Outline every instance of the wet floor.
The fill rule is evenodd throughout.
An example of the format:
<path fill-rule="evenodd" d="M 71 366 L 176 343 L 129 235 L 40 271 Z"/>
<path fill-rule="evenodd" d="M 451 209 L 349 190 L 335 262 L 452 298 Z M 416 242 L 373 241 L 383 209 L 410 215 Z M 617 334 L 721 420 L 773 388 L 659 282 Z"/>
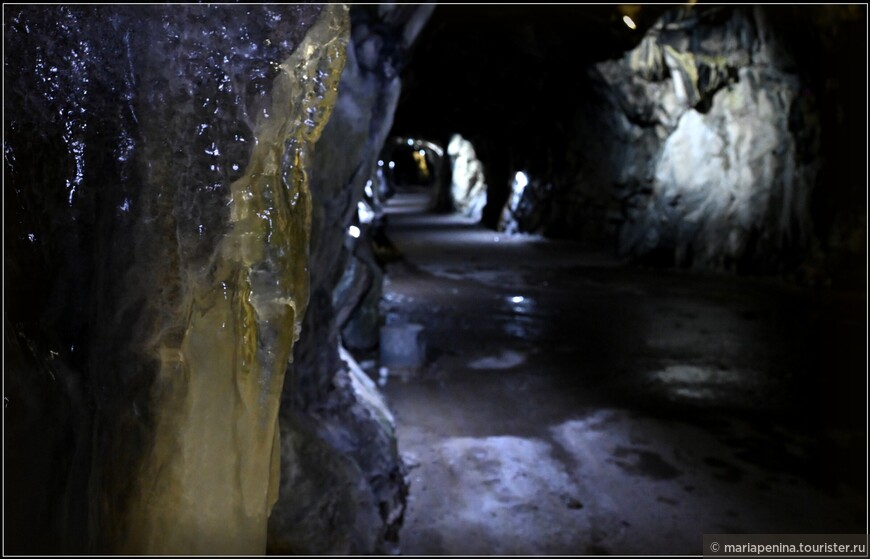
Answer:
<path fill-rule="evenodd" d="M 801 288 L 777 281 L 635 268 L 607 253 L 577 244 L 521 236 L 509 237 L 485 230 L 461 217 L 418 213 L 420 199 L 405 195 L 393 203 L 386 232 L 404 258 L 388 266 L 382 309 L 389 324 L 421 324 L 427 363 L 416 370 L 392 370 L 383 389 L 395 415 L 400 450 L 409 468 L 410 494 L 401 541 L 404 554 L 700 554 L 703 533 L 864 533 L 866 527 L 866 300 L 864 294 Z"/>

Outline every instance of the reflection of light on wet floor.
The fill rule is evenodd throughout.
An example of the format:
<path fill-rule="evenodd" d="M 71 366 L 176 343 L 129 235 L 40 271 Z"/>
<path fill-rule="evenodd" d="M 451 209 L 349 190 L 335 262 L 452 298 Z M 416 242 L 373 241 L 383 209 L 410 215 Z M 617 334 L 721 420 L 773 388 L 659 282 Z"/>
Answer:
<path fill-rule="evenodd" d="M 543 325 L 538 321 L 534 321 L 528 318 L 521 317 L 516 320 L 504 323 L 503 330 L 507 335 L 524 340 L 530 340 L 542 337 L 544 330 Z"/>
<path fill-rule="evenodd" d="M 697 400 L 714 400 L 720 393 L 711 388 L 696 388 L 683 387 L 681 388 L 677 388 L 672 391 L 673 395 L 686 399 Z"/>
<path fill-rule="evenodd" d="M 426 499 L 427 510 L 435 509 L 438 513 L 429 515 L 426 527 L 451 536 L 450 542 L 461 540 L 461 549 L 447 547 L 446 554 L 549 554 L 577 548 L 579 539 L 578 526 L 584 532 L 588 531 L 588 523 L 582 515 L 582 501 L 574 495 L 575 485 L 563 464 L 553 457 L 553 445 L 543 440 L 510 436 L 446 438 L 432 447 L 440 461 L 434 473 L 448 486 L 439 490 L 439 495 L 451 495 L 452 499 L 432 498 L 424 494 L 414 497 Z M 577 503 L 572 510 L 565 503 Z M 458 488 L 466 492 L 454 493 Z"/>
<path fill-rule="evenodd" d="M 498 356 L 481 358 L 473 361 L 468 364 L 469 367 L 475 369 L 509 369 L 525 362 L 526 358 L 524 354 L 513 350 L 501 350 Z"/>
<path fill-rule="evenodd" d="M 712 533 L 726 525 L 735 533 L 763 526 L 768 531 L 813 529 L 824 517 L 826 525 L 844 525 L 851 520 L 839 501 L 799 479 L 786 480 L 779 472 L 743 459 L 736 453 L 741 447 L 695 424 L 643 416 L 627 409 L 588 409 L 574 418 L 563 418 L 546 426 L 546 435 L 432 436 L 419 428 L 406 429 L 404 457 L 414 467 L 403 535 L 403 551 L 413 555 L 449 555 L 602 554 L 633 555 L 653 552 L 688 555 L 698 550 L 697 534 Z M 747 442 L 765 436 L 750 425 L 738 421 L 729 423 L 729 433 Z M 680 378 L 696 378 L 696 372 L 670 372 Z"/>
<path fill-rule="evenodd" d="M 514 312 L 520 314 L 528 314 L 536 308 L 536 303 L 532 298 L 519 295 L 513 295 L 506 298 L 509 308 Z"/>
<path fill-rule="evenodd" d="M 736 392 L 747 391 L 753 388 L 756 383 L 752 375 L 745 371 L 721 369 L 688 365 L 672 365 L 662 370 L 656 371 L 649 375 L 654 382 L 661 383 L 667 392 L 673 396 L 681 399 L 700 400 L 714 400 L 726 394 L 732 395 Z"/>
<path fill-rule="evenodd" d="M 505 333 L 510 336 L 522 339 L 529 339 L 543 335 L 544 330 L 542 318 L 534 315 L 534 313 L 537 309 L 537 304 L 533 299 L 527 296 L 517 295 L 509 295 L 504 300 L 509 311 L 509 318 L 503 327 Z"/>
<path fill-rule="evenodd" d="M 741 376 L 739 372 L 731 370 L 719 370 L 694 366 L 684 365 L 676 365 L 668 367 L 664 370 L 653 373 L 653 377 L 665 383 L 703 383 L 722 384 L 737 383 L 741 381 Z"/>
<path fill-rule="evenodd" d="M 390 198 L 386 203 L 385 213 L 392 214 L 415 214 L 425 212 L 432 202 L 433 198 L 433 191 L 418 187 L 416 192 L 406 192 L 400 193 Z"/>

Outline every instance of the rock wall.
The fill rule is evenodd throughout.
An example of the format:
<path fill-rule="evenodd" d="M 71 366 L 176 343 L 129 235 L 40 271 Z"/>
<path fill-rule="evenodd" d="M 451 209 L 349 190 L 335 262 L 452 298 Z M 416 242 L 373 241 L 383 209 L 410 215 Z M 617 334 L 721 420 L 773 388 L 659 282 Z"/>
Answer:
<path fill-rule="evenodd" d="M 635 47 L 620 58 L 599 63 L 590 68 L 590 92 L 574 111 L 565 140 L 568 157 L 562 166 L 526 188 L 524 208 L 516 217 L 519 230 L 537 230 L 549 235 L 615 241 L 618 252 L 647 263 L 765 273 L 807 272 L 814 267 L 831 268 L 832 243 L 826 222 L 831 219 L 852 223 L 855 239 L 867 229 L 853 204 L 841 204 L 820 212 L 820 201 L 830 196 L 858 201 L 855 164 L 836 149 L 836 129 L 844 126 L 824 114 L 826 104 L 850 111 L 861 111 L 841 82 L 847 69 L 829 74 L 815 58 L 840 58 L 838 41 L 854 36 L 861 15 L 849 9 L 825 8 L 812 13 L 800 8 L 699 7 L 673 9 L 664 14 Z M 858 255 L 865 247 L 854 243 L 848 251 Z M 857 139 L 861 132 L 854 127 L 844 132 Z"/>
<path fill-rule="evenodd" d="M 6 494 L 6 551 L 17 553 L 262 553 L 268 541 L 273 548 L 303 552 L 371 552 L 396 539 L 405 489 L 388 417 L 367 385 L 339 359 L 331 293 L 347 259 L 340 249 L 347 222 L 390 121 L 398 84 L 394 71 L 428 12 L 423 7 L 355 8 L 352 47 L 346 50 L 348 15 L 342 6 L 5 6 L 4 110 L 5 276 L 4 343 Z M 304 312 L 295 368 L 286 368 Z M 279 397 L 281 402 L 279 458 L 277 419 Z"/>
<path fill-rule="evenodd" d="M 375 177 L 378 156 L 390 130 L 401 86 L 399 73 L 408 51 L 434 6 L 361 6 L 351 9 L 352 32 L 346 68 L 340 81 L 338 103 L 319 143 L 312 174 L 313 212 L 311 263 L 311 304 L 297 349 L 294 370 L 285 386 L 281 414 L 283 471 L 280 498 L 270 521 L 270 551 L 285 553 L 381 553 L 396 550 L 407 489 L 392 427 L 383 414 L 360 390 L 361 383 L 354 380 L 355 365 L 339 357 L 339 325 L 370 293 L 379 293 L 380 274 L 363 243 L 348 242 L 347 227 L 353 223 L 367 182 Z M 348 268 L 356 277 L 345 290 L 339 282 Z"/>
<path fill-rule="evenodd" d="M 482 162 L 477 157 L 473 145 L 459 134 L 455 134 L 451 138 L 447 148 L 447 152 L 450 158 L 451 178 L 450 190 L 453 209 L 458 212 L 479 221 L 482 217 L 482 213 L 487 201 L 487 192 L 486 181 Z"/>
<path fill-rule="evenodd" d="M 627 146 L 616 177 L 617 195 L 626 198 L 625 215 L 619 234 L 619 250 L 637 257 L 661 256 L 677 265 L 735 269 L 745 261 L 775 268 L 787 262 L 771 262 L 771 258 L 796 257 L 795 252 L 807 249 L 812 238 L 809 201 L 818 168 L 817 153 L 798 152 L 796 133 L 811 138 L 820 132 L 809 107 L 798 100 L 801 90 L 799 78 L 782 58 L 759 13 L 737 11 L 717 21 L 719 14 L 676 13 L 653 28 L 638 48 L 618 62 L 602 63 L 598 69 L 620 107 L 613 123 L 618 139 Z M 803 120 L 803 129 L 793 131 L 789 125 L 794 118 Z"/>

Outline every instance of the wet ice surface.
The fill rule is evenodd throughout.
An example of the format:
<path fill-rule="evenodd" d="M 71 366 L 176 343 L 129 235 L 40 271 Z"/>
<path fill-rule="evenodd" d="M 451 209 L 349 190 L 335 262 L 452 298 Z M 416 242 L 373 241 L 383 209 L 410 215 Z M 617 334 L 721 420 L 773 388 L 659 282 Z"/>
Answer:
<path fill-rule="evenodd" d="M 414 215 L 412 199 L 404 198 L 390 217 L 389 235 L 406 259 L 389 267 L 382 306 L 390 319 L 422 324 L 428 349 L 428 364 L 414 376 L 390 377 L 384 389 L 396 417 L 400 448 L 410 468 L 411 493 L 402 536 L 402 551 L 408 554 L 698 554 L 703 533 L 862 533 L 865 522 L 865 440 L 864 295 L 807 291 L 774 282 L 628 268 L 612 256 L 568 243 L 499 235 L 454 216 Z"/>

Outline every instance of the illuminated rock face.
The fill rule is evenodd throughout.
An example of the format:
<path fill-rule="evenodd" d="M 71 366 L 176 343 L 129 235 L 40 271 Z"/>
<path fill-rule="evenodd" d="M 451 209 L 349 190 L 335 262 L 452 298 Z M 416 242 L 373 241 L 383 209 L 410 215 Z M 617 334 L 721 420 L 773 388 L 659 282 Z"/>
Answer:
<path fill-rule="evenodd" d="M 342 369 L 337 361 L 314 371 L 306 358 L 285 388 L 283 402 L 297 403 L 280 423 L 285 441 L 303 441 L 303 452 L 280 462 L 278 412 L 284 378 L 309 298 L 309 271 L 317 294 L 338 262 L 323 262 L 324 247 L 315 242 L 312 264 L 308 261 L 312 206 L 318 243 L 328 229 L 317 210 L 333 192 L 320 192 L 313 205 L 308 180 L 340 156 L 346 161 L 359 155 L 325 147 L 323 159 L 313 161 L 312 151 L 334 106 L 349 32 L 348 12 L 342 6 L 190 6 L 156 7 L 11 7 L 6 9 L 5 156 L 7 281 L 6 340 L 9 348 L 6 428 L 9 484 L 17 486 L 5 503 L 23 513 L 6 525 L 16 529 L 8 549 L 48 552 L 263 553 L 267 544 L 267 520 L 279 494 L 280 478 L 310 486 L 310 494 L 328 493 L 338 468 L 361 483 L 368 495 L 385 493 L 366 474 L 381 466 L 374 457 L 362 465 L 320 431 L 306 406 L 315 400 L 311 384 L 345 395 L 330 418 L 333 429 L 372 431 L 382 443 L 369 451 L 400 472 L 394 438 L 354 397 L 353 383 L 332 378 Z M 354 549 L 372 550 L 386 529 L 401 519 L 402 479 L 381 483 L 396 488 L 398 503 L 384 508 L 373 498 L 370 531 Z M 285 497 L 300 504 L 304 516 L 340 521 L 303 494 Z M 306 339 L 310 355 L 322 340 L 315 334 Z M 350 199 L 345 181 L 330 186 Z M 285 527 L 275 522 L 269 528 L 279 535 Z M 316 549 L 300 540 L 295 549 Z M 327 176 L 311 187 L 325 189 Z"/>
<path fill-rule="evenodd" d="M 531 183 L 513 216 L 518 230 L 614 243 L 621 254 L 644 263 L 759 273 L 809 273 L 812 269 L 839 266 L 851 274 L 865 251 L 863 218 L 855 208 L 863 208 L 864 182 L 853 145 L 863 137 L 863 125 L 850 124 L 849 114 L 863 114 L 863 99 L 859 104 L 852 91 L 862 91 L 852 72 L 854 45 L 863 42 L 862 11 L 837 6 L 794 10 L 775 7 L 697 7 L 670 9 L 620 58 L 594 64 L 586 73 L 589 79 L 580 99 L 558 121 L 567 132 L 552 141 L 568 155 L 551 163 L 532 150 L 528 167 Z M 517 171 L 526 163 L 520 159 L 510 171 Z"/>
<path fill-rule="evenodd" d="M 450 189 L 454 208 L 464 215 L 480 220 L 487 200 L 486 181 L 482 162 L 477 157 L 473 145 L 459 134 L 454 134 L 448 145 L 447 152 L 450 158 L 452 177 Z"/>
<path fill-rule="evenodd" d="M 803 138 L 810 142 L 820 133 L 807 99 L 802 99 L 800 80 L 781 53 L 760 13 L 738 11 L 719 21 L 703 21 L 703 16 L 671 14 L 656 25 L 638 47 L 620 61 L 601 63 L 598 68 L 618 107 L 613 114 L 617 143 L 628 146 L 616 159 L 614 182 L 626 201 L 626 215 L 619 232 L 620 250 L 638 257 L 656 256 L 678 265 L 736 269 L 760 259 L 774 270 L 792 263 L 784 260 L 808 249 L 812 236 L 809 202 L 818 169 L 817 155 L 799 144 Z M 804 121 L 800 130 L 793 127 L 797 118 Z"/>
<path fill-rule="evenodd" d="M 810 251 L 813 235 L 809 204 L 818 171 L 818 122 L 815 109 L 761 11 L 737 9 L 703 11 L 679 8 L 666 13 L 633 49 L 619 59 L 599 63 L 591 70 L 595 92 L 591 102 L 577 110 L 569 152 L 578 155 L 554 192 L 546 191 L 547 184 L 534 184 L 525 192 L 532 208 L 547 203 L 543 222 L 532 212 L 517 217 L 520 228 L 585 238 L 616 237 L 619 251 L 636 259 L 671 265 L 726 269 L 785 269 Z"/>

